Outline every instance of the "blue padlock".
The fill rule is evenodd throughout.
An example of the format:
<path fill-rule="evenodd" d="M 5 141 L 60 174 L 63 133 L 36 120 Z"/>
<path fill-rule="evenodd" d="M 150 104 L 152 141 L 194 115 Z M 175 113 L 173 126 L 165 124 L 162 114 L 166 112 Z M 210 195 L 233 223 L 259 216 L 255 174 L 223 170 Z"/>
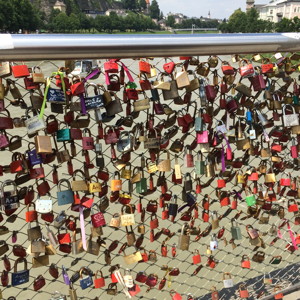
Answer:
<path fill-rule="evenodd" d="M 59 206 L 68 204 L 72 204 L 74 201 L 74 193 L 71 188 L 70 182 L 66 179 L 60 179 L 58 183 L 58 190 L 57 194 L 58 204 Z M 67 190 L 61 191 L 61 185 L 64 181 L 67 184 L 68 188 Z"/>
<path fill-rule="evenodd" d="M 93 281 L 92 277 L 91 277 L 86 269 L 87 268 L 81 268 L 80 273 L 80 285 L 83 290 L 93 285 Z M 88 275 L 83 278 L 83 276 L 82 278 L 83 272 Z"/>

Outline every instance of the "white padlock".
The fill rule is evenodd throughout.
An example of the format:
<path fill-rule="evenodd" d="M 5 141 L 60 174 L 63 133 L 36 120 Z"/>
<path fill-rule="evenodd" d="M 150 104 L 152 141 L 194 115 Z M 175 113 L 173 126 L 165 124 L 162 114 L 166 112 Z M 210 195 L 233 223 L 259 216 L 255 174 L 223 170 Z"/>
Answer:
<path fill-rule="evenodd" d="M 125 287 L 132 288 L 134 285 L 133 278 L 131 274 L 130 275 L 130 270 L 128 269 L 126 269 L 123 277 L 125 285 L 127 286 Z"/>
<path fill-rule="evenodd" d="M 210 242 L 210 250 L 213 251 L 217 250 L 218 248 L 218 242 L 215 234 L 213 234 Z"/>
<path fill-rule="evenodd" d="M 233 285 L 233 281 L 231 277 L 231 274 L 227 272 L 226 271 L 223 275 L 223 280 L 224 288 L 229 288 L 233 287 L 234 283 Z M 226 275 L 229 278 L 227 279 L 226 280 Z"/>

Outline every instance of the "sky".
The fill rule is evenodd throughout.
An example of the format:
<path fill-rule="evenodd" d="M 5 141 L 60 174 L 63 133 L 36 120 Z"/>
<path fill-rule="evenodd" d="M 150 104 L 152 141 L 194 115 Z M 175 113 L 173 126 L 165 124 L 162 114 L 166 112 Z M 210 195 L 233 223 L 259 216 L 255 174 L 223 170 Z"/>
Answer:
<path fill-rule="evenodd" d="M 228 18 L 236 9 L 241 8 L 244 12 L 246 8 L 246 0 L 157 0 L 160 9 L 166 16 L 169 12 L 176 13 L 182 13 L 189 17 L 195 17 L 199 18 L 200 16 L 207 17 L 209 10 L 211 14 L 211 18 L 216 18 L 221 19 Z M 268 0 L 255 0 L 255 4 L 265 4 L 271 2 Z"/>

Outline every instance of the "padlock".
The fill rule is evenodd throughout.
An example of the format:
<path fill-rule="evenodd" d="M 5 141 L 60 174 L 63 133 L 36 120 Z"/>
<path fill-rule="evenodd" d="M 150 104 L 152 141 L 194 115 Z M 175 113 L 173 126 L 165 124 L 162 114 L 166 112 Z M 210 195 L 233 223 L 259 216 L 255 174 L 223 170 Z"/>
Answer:
<path fill-rule="evenodd" d="M 68 204 L 72 204 L 74 201 L 74 193 L 71 188 L 70 182 L 66 179 L 61 179 L 60 181 L 59 179 L 57 195 L 58 203 L 59 206 Z M 64 181 L 67 185 L 67 190 L 61 191 L 61 185 Z"/>
<path fill-rule="evenodd" d="M 249 293 L 245 285 L 244 284 L 240 284 L 239 287 L 239 292 L 240 298 L 247 298 L 249 297 Z"/>
<path fill-rule="evenodd" d="M 210 250 L 213 251 L 217 250 L 218 248 L 218 242 L 215 234 L 213 234 L 211 238 L 210 245 Z"/>
<path fill-rule="evenodd" d="M 182 225 L 181 234 L 179 236 L 178 246 L 180 250 L 188 250 L 189 248 L 190 240 L 190 236 L 189 229 L 185 229 L 188 228 L 188 223 L 184 223 L 183 227 Z"/>
<path fill-rule="evenodd" d="M 250 260 L 248 256 L 247 255 L 243 255 L 242 257 L 241 266 L 243 268 L 250 269 Z"/>
<path fill-rule="evenodd" d="M 169 213 L 170 219 L 173 223 L 175 219 L 175 218 L 177 215 L 178 210 L 177 197 L 178 196 L 174 195 L 171 200 L 170 204 L 169 205 Z"/>
<path fill-rule="evenodd" d="M 233 285 L 233 279 L 232 281 L 231 274 L 229 272 L 225 272 L 224 274 L 223 272 L 223 282 L 224 288 L 229 288 L 233 287 L 234 283 Z M 228 279 L 225 278 L 228 277 Z"/>
<path fill-rule="evenodd" d="M 190 173 L 186 173 L 184 177 L 184 187 L 186 192 L 188 192 L 192 191 L 193 187 L 193 185 L 191 175 Z"/>
<path fill-rule="evenodd" d="M 199 252 L 200 251 L 196 249 L 195 248 L 194 253 L 192 260 L 193 258 L 193 264 L 199 264 L 201 261 L 201 257 Z"/>
<path fill-rule="evenodd" d="M 232 226 L 231 227 L 231 231 L 232 239 L 237 240 L 241 240 L 242 238 L 241 230 L 240 227 L 238 227 L 237 221 L 234 219 L 232 219 L 231 222 Z"/>
<path fill-rule="evenodd" d="M 105 286 L 105 277 L 104 279 L 102 271 L 98 270 L 97 270 L 94 277 L 94 287 L 97 288 L 101 288 Z M 98 273 L 100 273 L 100 277 L 98 277 Z"/>
<path fill-rule="evenodd" d="M 217 211 L 213 211 L 211 215 L 211 219 L 212 229 L 217 229 L 219 226 L 219 219 Z"/>
<path fill-rule="evenodd" d="M 27 210 L 25 214 L 25 218 L 26 222 L 31 222 L 36 221 L 38 216 L 37 215 L 37 211 L 35 209 L 35 204 L 33 203 L 31 203 L 27 205 Z M 33 210 L 29 210 L 29 209 L 31 205 L 32 205 L 34 209 Z"/>
<path fill-rule="evenodd" d="M 114 175 L 114 179 L 111 180 L 111 191 L 120 191 L 122 188 L 122 180 L 120 178 L 120 174 L 119 172 L 115 172 Z"/>
<path fill-rule="evenodd" d="M 11 180 L 7 180 L 3 182 L 1 186 L 1 206 L 3 210 L 10 210 L 17 209 L 20 205 L 20 204 L 17 191 L 17 187 L 15 182 Z M 5 187 L 11 185 L 13 186 L 13 190 L 8 191 L 4 191 Z"/>

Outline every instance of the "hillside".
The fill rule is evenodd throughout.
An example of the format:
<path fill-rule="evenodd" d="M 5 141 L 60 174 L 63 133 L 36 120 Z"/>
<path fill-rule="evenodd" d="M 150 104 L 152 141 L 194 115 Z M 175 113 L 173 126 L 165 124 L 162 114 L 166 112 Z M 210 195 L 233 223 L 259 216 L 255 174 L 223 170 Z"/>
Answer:
<path fill-rule="evenodd" d="M 116 8 L 122 8 L 122 4 L 120 2 L 112 0 L 64 0 L 66 1 L 62 1 L 68 6 L 77 7 L 81 10 L 92 10 L 105 11 L 109 9 Z M 35 6 L 40 8 L 41 10 L 45 12 L 48 17 L 54 5 L 57 0 L 31 0 L 31 1 Z"/>

